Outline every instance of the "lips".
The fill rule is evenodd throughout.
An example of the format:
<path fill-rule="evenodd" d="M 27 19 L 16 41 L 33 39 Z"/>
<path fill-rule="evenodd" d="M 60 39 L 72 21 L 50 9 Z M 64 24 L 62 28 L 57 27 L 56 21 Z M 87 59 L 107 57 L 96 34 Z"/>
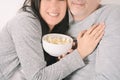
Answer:
<path fill-rule="evenodd" d="M 58 13 L 48 12 L 48 15 L 54 17 L 56 17 L 60 14 Z"/>

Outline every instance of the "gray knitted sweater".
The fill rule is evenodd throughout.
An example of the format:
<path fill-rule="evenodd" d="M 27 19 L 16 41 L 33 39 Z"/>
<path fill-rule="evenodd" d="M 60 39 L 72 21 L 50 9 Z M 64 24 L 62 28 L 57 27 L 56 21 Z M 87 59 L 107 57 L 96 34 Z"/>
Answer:
<path fill-rule="evenodd" d="M 46 62 L 44 58 L 44 55 L 42 47 L 41 38 L 42 33 L 41 32 L 41 27 L 40 23 L 37 18 L 34 17 L 31 13 L 25 12 L 19 12 L 16 16 L 5 25 L 0 31 L 0 80 L 60 80 L 64 78 L 70 74 L 74 71 L 84 66 L 84 63 L 79 54 L 76 50 L 72 53 L 68 55 L 59 61 L 52 65 L 48 66 L 46 66 Z M 16 79 L 17 78 L 19 79 Z"/>

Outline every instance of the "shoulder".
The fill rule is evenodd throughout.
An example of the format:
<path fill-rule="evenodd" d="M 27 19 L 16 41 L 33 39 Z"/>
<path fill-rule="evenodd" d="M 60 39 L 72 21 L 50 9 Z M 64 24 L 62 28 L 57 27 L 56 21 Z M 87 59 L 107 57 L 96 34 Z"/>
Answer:
<path fill-rule="evenodd" d="M 115 34 L 117 35 L 115 36 L 119 35 L 115 33 L 119 33 L 120 31 L 119 27 L 120 28 L 119 24 L 120 26 L 120 5 L 116 5 L 110 4 L 111 5 L 107 5 L 103 7 L 103 11 L 101 17 L 102 15 L 101 20 L 104 18 L 104 20 L 106 27 L 106 34 L 104 35 L 109 34 L 110 34 L 110 36 L 114 35 L 115 37 L 114 33 Z"/>
<path fill-rule="evenodd" d="M 104 8 L 110 8 L 112 9 L 116 8 L 120 8 L 120 5 L 116 4 L 102 4 L 104 5 L 100 5 Z"/>
<path fill-rule="evenodd" d="M 120 18 L 120 5 L 112 4 L 108 4 L 106 5 L 101 5 L 99 9 L 96 10 L 96 12 L 98 20 L 106 21 L 111 22 L 113 21 L 114 23 L 117 19 L 119 22 Z"/>
<path fill-rule="evenodd" d="M 30 30 L 35 31 L 40 31 L 41 33 L 41 25 L 39 19 L 38 21 L 38 17 L 37 19 L 32 13 L 21 11 L 23 12 L 18 12 L 12 19 L 7 22 L 7 26 L 5 27 L 7 27 L 9 31 L 16 31 L 14 30 L 18 31 L 16 30 L 22 30 L 26 31 Z"/>
<path fill-rule="evenodd" d="M 119 19 L 120 21 L 120 5 L 112 4 L 110 4 L 103 7 L 103 12 L 106 13 L 107 18 L 116 19 L 114 20 L 118 19 L 117 20 Z"/>
<path fill-rule="evenodd" d="M 23 24 L 21 23 L 25 24 L 30 23 L 28 24 L 33 23 L 37 23 L 35 24 L 40 23 L 38 19 L 31 13 L 22 11 L 23 12 L 18 12 L 12 19 L 7 22 L 10 24 L 16 25 L 19 24 Z"/>
<path fill-rule="evenodd" d="M 105 5 L 101 5 L 101 6 L 98 10 L 98 11 L 105 12 L 109 14 L 116 12 L 120 12 L 120 5 L 114 4 L 107 4 Z"/>

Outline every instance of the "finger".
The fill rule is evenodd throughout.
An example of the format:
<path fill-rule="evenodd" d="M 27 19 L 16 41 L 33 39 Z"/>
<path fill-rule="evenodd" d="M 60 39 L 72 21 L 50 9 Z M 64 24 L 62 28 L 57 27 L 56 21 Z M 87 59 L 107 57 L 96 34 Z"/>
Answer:
<path fill-rule="evenodd" d="M 58 57 L 59 60 L 63 58 L 63 56 L 61 55 L 59 56 Z"/>
<path fill-rule="evenodd" d="M 103 24 L 99 24 L 91 33 L 91 36 L 96 36 L 94 35 L 98 34 L 99 31 L 104 29 L 105 26 Z"/>
<path fill-rule="evenodd" d="M 60 57 L 60 59 L 64 58 L 67 54 L 62 54 Z"/>
<path fill-rule="evenodd" d="M 103 27 L 97 32 L 96 33 L 94 36 L 94 39 L 96 39 L 101 35 L 105 28 L 106 27 Z"/>
<path fill-rule="evenodd" d="M 62 58 L 59 56 L 58 59 L 59 60 Z"/>
<path fill-rule="evenodd" d="M 96 43 L 99 43 L 102 38 L 103 37 L 105 32 L 103 30 L 102 32 L 98 38 L 96 39 Z"/>
<path fill-rule="evenodd" d="M 87 34 L 91 34 L 91 32 L 99 25 L 97 24 L 93 24 L 95 25 L 91 25 L 93 26 L 91 27 L 87 30 Z"/>
<path fill-rule="evenodd" d="M 89 34 L 92 36 L 93 36 L 102 28 L 101 25 L 99 25 Z"/>
<path fill-rule="evenodd" d="M 75 46 L 76 43 L 74 42 L 73 41 L 72 46 Z"/>
<path fill-rule="evenodd" d="M 65 54 L 61 55 L 61 57 L 63 58 L 67 55 Z"/>
<path fill-rule="evenodd" d="M 74 49 L 70 49 L 67 54 L 71 53 L 73 50 Z"/>
<path fill-rule="evenodd" d="M 66 55 L 67 54 L 63 54 L 58 57 L 59 60 L 65 57 Z"/>
<path fill-rule="evenodd" d="M 72 49 L 71 47 L 72 50 L 76 49 L 77 45 L 77 40 L 74 40 L 73 44 L 72 45 Z"/>

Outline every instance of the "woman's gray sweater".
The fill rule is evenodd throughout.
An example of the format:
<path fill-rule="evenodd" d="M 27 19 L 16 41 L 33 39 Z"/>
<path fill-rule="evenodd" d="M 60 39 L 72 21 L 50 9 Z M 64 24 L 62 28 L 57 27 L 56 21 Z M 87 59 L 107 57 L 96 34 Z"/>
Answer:
<path fill-rule="evenodd" d="M 41 26 L 39 20 L 32 15 L 31 13 L 25 12 L 19 12 L 16 16 L 5 25 L 0 31 L 0 80 L 17 80 L 19 79 L 10 78 L 14 76 L 19 77 L 23 77 L 19 80 L 24 80 L 25 77 L 26 79 L 27 80 L 60 80 L 64 78 L 70 74 L 74 71 L 84 66 L 84 63 L 79 54 L 76 50 L 59 61 L 52 65 L 48 66 L 46 66 L 46 62 L 44 58 L 44 55 L 41 40 L 42 33 L 41 30 Z"/>

